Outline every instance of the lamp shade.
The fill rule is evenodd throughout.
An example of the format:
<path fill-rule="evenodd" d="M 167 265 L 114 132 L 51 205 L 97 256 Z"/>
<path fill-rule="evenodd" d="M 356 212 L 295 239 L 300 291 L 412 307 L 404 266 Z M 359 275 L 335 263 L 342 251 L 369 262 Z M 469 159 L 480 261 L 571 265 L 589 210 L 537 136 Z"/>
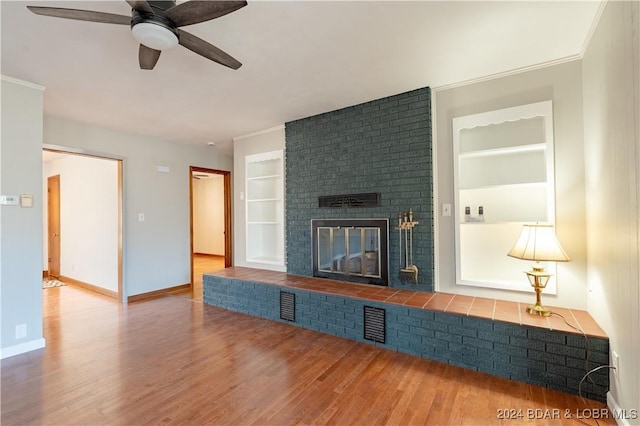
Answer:
<path fill-rule="evenodd" d="M 523 225 L 521 233 L 517 241 L 508 254 L 508 256 L 524 260 L 566 262 L 571 260 L 562 248 L 556 236 L 552 225 L 545 225 L 537 224 L 535 225 Z"/>

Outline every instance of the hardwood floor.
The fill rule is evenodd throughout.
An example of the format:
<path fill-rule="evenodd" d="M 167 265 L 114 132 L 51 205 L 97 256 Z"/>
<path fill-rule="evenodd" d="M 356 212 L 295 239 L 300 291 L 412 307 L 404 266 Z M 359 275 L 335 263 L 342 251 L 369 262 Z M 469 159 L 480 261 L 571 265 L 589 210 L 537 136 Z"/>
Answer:
<path fill-rule="evenodd" d="M 193 295 L 194 300 L 202 301 L 203 293 L 203 274 L 209 272 L 220 270 L 225 268 L 225 261 L 224 256 L 194 254 L 193 268 L 194 272 Z"/>
<path fill-rule="evenodd" d="M 1 421 L 3 425 L 26 424 L 245 424 L 268 425 L 293 424 L 390 424 L 399 425 L 422 424 L 596 424 L 592 419 L 565 419 L 567 411 L 585 417 L 585 408 L 604 408 L 602 404 L 534 386 L 495 377 L 271 321 L 223 310 L 181 297 L 169 296 L 122 305 L 107 297 L 69 286 L 44 290 L 44 309 L 47 348 L 2 360 L 2 382 Z M 513 410 L 506 413 L 523 416 L 514 420 L 498 419 L 499 410 Z M 559 419 L 536 418 L 557 408 Z M 599 424 L 616 424 L 612 419 L 601 419 Z"/>

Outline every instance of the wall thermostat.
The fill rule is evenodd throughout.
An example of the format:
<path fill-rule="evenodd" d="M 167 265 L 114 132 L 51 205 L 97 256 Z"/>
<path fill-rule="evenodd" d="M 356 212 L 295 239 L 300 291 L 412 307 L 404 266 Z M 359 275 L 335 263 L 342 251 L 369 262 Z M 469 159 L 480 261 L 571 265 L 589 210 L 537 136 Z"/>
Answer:
<path fill-rule="evenodd" d="M 19 201 L 19 197 L 15 195 L 3 195 L 1 196 L 0 197 L 0 205 L 18 205 Z"/>

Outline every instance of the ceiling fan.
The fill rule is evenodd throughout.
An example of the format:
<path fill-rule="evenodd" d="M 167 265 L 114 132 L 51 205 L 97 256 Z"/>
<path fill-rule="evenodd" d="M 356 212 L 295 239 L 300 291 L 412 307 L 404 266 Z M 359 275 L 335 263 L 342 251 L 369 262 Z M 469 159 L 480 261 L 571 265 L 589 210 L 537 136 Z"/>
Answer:
<path fill-rule="evenodd" d="M 149 70 L 154 68 L 162 51 L 175 47 L 179 44 L 197 54 L 235 70 L 239 68 L 242 64 L 234 58 L 220 49 L 201 39 L 178 28 L 184 26 L 203 22 L 220 17 L 237 10 L 247 5 L 247 1 L 199 1 L 193 0 L 178 4 L 173 0 L 150 1 L 142 0 L 126 0 L 132 8 L 132 17 L 128 16 L 87 10 L 33 6 L 26 6 L 30 11 L 36 14 L 54 17 L 102 23 L 125 25 L 130 25 L 133 36 L 140 43 L 139 54 L 140 69 Z"/>

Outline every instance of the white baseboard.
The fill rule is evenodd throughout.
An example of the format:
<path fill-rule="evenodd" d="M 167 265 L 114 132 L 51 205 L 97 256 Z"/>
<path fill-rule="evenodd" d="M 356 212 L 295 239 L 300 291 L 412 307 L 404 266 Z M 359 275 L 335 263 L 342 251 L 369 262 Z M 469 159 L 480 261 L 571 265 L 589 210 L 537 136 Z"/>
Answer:
<path fill-rule="evenodd" d="M 612 413 L 621 413 L 623 412 L 617 402 L 614 398 L 610 390 L 607 394 L 607 405 L 609 409 Z M 617 418 L 622 416 L 615 416 L 614 414 L 614 418 L 618 426 L 631 426 L 627 418 Z"/>
<path fill-rule="evenodd" d="M 24 353 L 39 349 L 44 348 L 46 343 L 44 338 L 40 338 L 34 340 L 5 348 L 0 349 L 0 359 L 4 359 Z"/>

